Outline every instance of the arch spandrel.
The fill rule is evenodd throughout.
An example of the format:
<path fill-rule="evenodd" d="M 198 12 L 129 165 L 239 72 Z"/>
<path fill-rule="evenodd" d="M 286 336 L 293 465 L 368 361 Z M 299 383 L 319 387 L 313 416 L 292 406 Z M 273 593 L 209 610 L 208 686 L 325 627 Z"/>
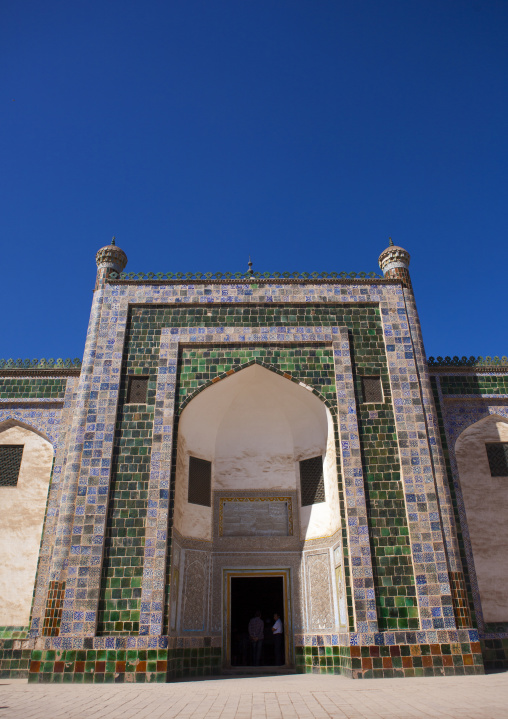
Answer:
<path fill-rule="evenodd" d="M 28 421 L 26 418 L 20 419 L 13 415 L 0 420 L 0 433 L 13 427 L 20 427 L 25 429 L 34 434 L 39 436 L 51 445 L 53 453 L 56 451 L 55 438 L 51 437 L 48 432 L 36 423 L 32 421 Z"/>

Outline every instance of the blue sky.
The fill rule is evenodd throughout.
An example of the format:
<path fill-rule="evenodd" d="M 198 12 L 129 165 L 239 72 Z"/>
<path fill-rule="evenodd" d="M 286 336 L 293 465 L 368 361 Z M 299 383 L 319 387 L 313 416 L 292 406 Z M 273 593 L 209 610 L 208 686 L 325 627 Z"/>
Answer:
<path fill-rule="evenodd" d="M 507 355 L 506 306 L 508 159 L 508 2 L 502 0 L 148 0 L 9 1 L 0 9 L 0 222 L 2 230 L 3 307 L 0 357 L 81 357 L 95 278 L 95 252 L 114 235 L 129 257 L 129 271 L 245 271 L 250 253 L 258 271 L 378 271 L 377 258 L 390 236 L 412 254 L 411 271 L 428 355 Z"/>

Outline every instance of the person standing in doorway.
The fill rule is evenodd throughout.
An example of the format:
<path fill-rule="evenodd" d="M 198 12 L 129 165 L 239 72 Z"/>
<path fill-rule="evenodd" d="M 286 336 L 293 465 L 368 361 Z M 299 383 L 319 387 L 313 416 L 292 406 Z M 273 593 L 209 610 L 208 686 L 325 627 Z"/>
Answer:
<path fill-rule="evenodd" d="M 252 663 L 255 667 L 260 665 L 264 634 L 264 623 L 261 617 L 261 611 L 257 610 L 254 617 L 249 622 L 248 629 L 252 650 Z"/>
<path fill-rule="evenodd" d="M 281 619 L 278 613 L 274 613 L 274 623 L 272 627 L 272 631 L 274 639 L 275 665 L 279 666 L 283 664 L 283 627 Z"/>

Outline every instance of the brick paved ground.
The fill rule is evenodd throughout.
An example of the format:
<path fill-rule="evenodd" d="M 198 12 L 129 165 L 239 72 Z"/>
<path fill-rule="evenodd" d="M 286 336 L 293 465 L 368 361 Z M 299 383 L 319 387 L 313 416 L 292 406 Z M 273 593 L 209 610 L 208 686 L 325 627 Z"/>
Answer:
<path fill-rule="evenodd" d="M 0 680 L 0 719 L 157 719 L 178 717 L 184 719 L 314 719 L 332 717 L 354 719 L 456 719 L 508 719 L 508 672 L 484 676 L 352 681 L 343 677 L 306 675 L 216 679 L 165 684 L 80 685 L 30 685 L 22 680 Z"/>

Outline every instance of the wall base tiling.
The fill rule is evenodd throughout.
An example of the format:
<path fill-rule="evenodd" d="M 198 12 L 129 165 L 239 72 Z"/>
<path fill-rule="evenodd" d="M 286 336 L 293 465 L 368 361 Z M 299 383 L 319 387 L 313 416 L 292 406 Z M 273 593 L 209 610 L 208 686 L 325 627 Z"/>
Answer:
<path fill-rule="evenodd" d="M 121 683 L 126 682 L 149 683 L 216 675 L 221 674 L 222 654 L 220 648 L 160 650 L 34 650 L 12 651 L 11 670 L 2 668 L 2 677 L 28 677 L 29 682 L 42 683 Z M 373 678 L 435 676 L 459 676 L 485 673 L 480 642 L 464 643 L 381 646 L 308 646 L 295 648 L 297 673 L 339 674 L 353 678 Z M 497 658 L 485 661 L 488 669 L 507 669 L 507 647 L 485 649 L 486 655 Z"/>
<path fill-rule="evenodd" d="M 130 682 L 143 683 L 166 682 L 168 649 L 112 649 L 90 650 L 32 650 L 28 682 L 33 683 L 117 683 Z"/>
<path fill-rule="evenodd" d="M 432 676 L 460 676 L 484 673 L 483 659 L 479 642 L 468 643 L 377 646 L 312 646 L 298 647 L 296 651 L 296 668 L 299 673 L 339 674 L 355 679 Z"/>
<path fill-rule="evenodd" d="M 356 679 L 371 678 L 434 676 L 460 676 L 484 673 L 484 664 L 481 645 L 476 630 L 442 631 L 436 632 L 406 632 L 400 638 L 408 643 L 398 643 L 393 633 L 381 633 L 374 635 L 375 644 L 356 644 L 358 635 L 350 634 L 347 644 L 344 640 L 347 635 L 330 635 L 304 636 L 309 642 L 295 648 L 296 668 L 299 673 L 340 674 Z"/>
<path fill-rule="evenodd" d="M 199 677 L 217 675 L 221 673 L 222 665 L 222 651 L 220 647 L 204 647 L 200 648 L 177 648 L 168 650 L 168 668 L 167 677 L 169 681 L 184 678 L 195 678 Z"/>
<path fill-rule="evenodd" d="M 24 678 L 28 677 L 31 654 L 31 648 L 26 648 L 22 649 L 20 640 L 27 637 L 29 627 L 21 626 L 0 626 L 0 679 L 15 678 Z"/>
<path fill-rule="evenodd" d="M 484 673 L 484 669 L 508 669 L 508 640 L 479 640 L 477 630 L 466 629 L 455 631 L 444 630 L 437 632 L 402 632 L 399 638 L 392 633 L 380 633 L 373 636 L 374 643 L 358 644 L 358 634 L 297 635 L 296 639 L 295 658 L 296 671 L 300 673 L 327 674 L 340 674 L 356 679 L 391 677 L 464 676 Z M 222 650 L 216 637 L 172 638 L 160 637 L 162 646 L 151 648 L 93 648 L 65 649 L 54 644 L 55 640 L 42 640 L 46 648 L 34 648 L 34 640 L 4 639 L 1 669 L 4 677 L 28 676 L 28 682 L 43 683 L 82 683 L 163 682 L 222 674 Z"/>
<path fill-rule="evenodd" d="M 353 676 L 352 670 L 351 647 L 345 646 L 300 646 L 295 648 L 295 654 L 296 672 L 301 673 L 328 674 L 338 674 L 352 678 Z"/>
<path fill-rule="evenodd" d="M 184 678 L 209 676 L 221 673 L 222 659 L 222 652 L 219 647 L 208 647 L 195 648 L 155 649 L 51 650 L 29 650 L 28 655 L 30 667 L 26 674 L 30 683 L 121 683 L 125 682 L 148 683 L 159 683 Z"/>
<path fill-rule="evenodd" d="M 15 678 L 26 678 L 29 674 L 29 669 L 32 651 L 29 649 L 15 649 L 14 647 L 16 640 L 8 639 L 0 639 L 0 679 Z"/>
<path fill-rule="evenodd" d="M 28 636 L 29 626 L 0 626 L 0 639 L 24 639 Z"/>
<path fill-rule="evenodd" d="M 488 671 L 508 670 L 508 637 L 505 638 L 489 639 L 481 639 L 481 645 L 485 669 Z"/>
<path fill-rule="evenodd" d="M 30 639 L 0 639 L 0 670 L 2 678 L 27 677 L 30 683 L 118 683 L 127 682 L 148 683 L 174 681 L 183 678 L 194 678 L 221 674 L 223 662 L 222 650 L 219 637 L 174 638 L 159 637 L 159 647 L 145 648 L 134 647 L 92 648 L 98 638 L 86 640 L 86 648 L 83 639 L 67 640 L 79 644 L 81 648 L 63 649 L 58 638 Z M 492 639 L 480 641 L 476 630 L 442 631 L 437 632 L 405 632 L 398 639 L 391 633 L 380 633 L 373 636 L 374 643 L 358 644 L 358 634 L 297 635 L 294 654 L 296 671 L 302 673 L 339 674 L 353 678 L 373 678 L 435 676 L 458 676 L 483 674 L 485 670 L 508 669 L 508 639 Z M 116 643 L 122 642 L 124 638 L 111 638 Z M 100 644 L 106 639 L 101 637 Z"/>

